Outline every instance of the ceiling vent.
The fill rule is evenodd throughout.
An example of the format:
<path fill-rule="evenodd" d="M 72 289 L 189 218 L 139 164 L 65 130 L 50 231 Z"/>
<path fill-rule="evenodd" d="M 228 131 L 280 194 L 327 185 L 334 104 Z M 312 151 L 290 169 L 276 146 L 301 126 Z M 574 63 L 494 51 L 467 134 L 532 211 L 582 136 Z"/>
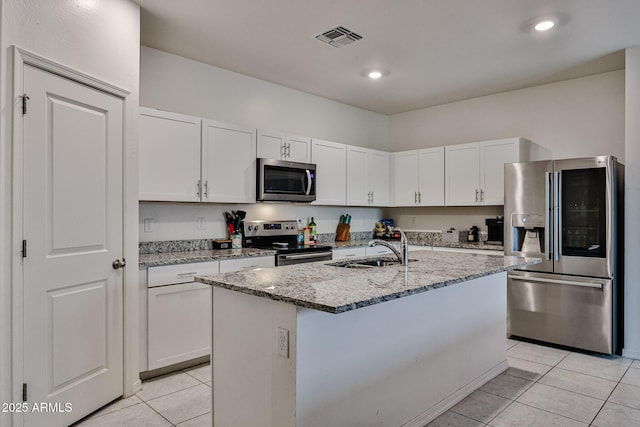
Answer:
<path fill-rule="evenodd" d="M 317 39 L 321 41 L 337 48 L 350 44 L 363 38 L 362 36 L 343 27 L 339 26 L 335 28 L 316 36 Z"/>

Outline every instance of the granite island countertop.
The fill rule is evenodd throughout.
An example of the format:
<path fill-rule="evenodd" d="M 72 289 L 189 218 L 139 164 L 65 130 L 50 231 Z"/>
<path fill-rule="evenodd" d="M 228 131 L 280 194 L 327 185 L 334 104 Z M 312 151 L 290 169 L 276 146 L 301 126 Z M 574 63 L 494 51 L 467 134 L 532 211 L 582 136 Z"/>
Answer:
<path fill-rule="evenodd" d="M 397 265 L 375 268 L 349 268 L 337 267 L 330 264 L 344 264 L 346 261 L 325 261 L 195 277 L 196 281 L 223 288 L 336 314 L 431 290 L 541 262 L 539 258 L 528 258 L 506 257 L 495 255 L 426 251 L 414 251 L 409 253 L 410 262 L 407 267 Z M 353 263 L 362 260 L 381 257 L 366 257 L 347 261 Z M 395 257 L 384 256 L 392 261 Z"/>

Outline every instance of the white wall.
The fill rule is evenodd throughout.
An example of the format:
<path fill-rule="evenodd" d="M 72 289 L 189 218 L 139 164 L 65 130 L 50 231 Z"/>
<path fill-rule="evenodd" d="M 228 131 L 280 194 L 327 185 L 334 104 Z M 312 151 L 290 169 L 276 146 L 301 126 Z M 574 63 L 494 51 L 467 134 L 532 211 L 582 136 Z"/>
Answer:
<path fill-rule="evenodd" d="M 0 64 L 0 104 L 0 198 L 1 202 L 0 221 L 0 317 L 0 402 L 19 402 L 19 389 L 11 396 L 11 381 L 21 380 L 19 371 L 11 378 L 11 285 L 12 277 L 11 262 L 20 255 L 20 248 L 11 246 L 11 172 L 12 120 L 14 105 L 11 45 L 15 45 L 130 91 L 126 104 L 126 156 L 125 161 L 127 186 L 125 190 L 126 219 L 125 224 L 127 231 L 124 256 L 130 264 L 137 265 L 137 224 L 138 216 L 137 193 L 137 139 L 139 68 L 139 6 L 128 0 L 117 0 L 89 2 L 78 0 L 35 1 L 3 0 Z M 137 268 L 125 271 L 127 319 L 138 319 L 132 309 L 137 306 Z M 137 376 L 137 347 L 135 355 L 125 360 L 127 379 L 125 388 L 130 391 Z M 127 342 L 137 342 L 137 325 L 127 324 Z M 7 426 L 12 422 L 8 414 L 0 412 L 0 425 Z M 134 360 L 136 367 L 129 363 Z"/>
<path fill-rule="evenodd" d="M 640 253 L 640 221 L 638 221 L 638 213 L 640 209 L 640 68 L 640 46 L 626 50 L 626 96 L 625 157 L 626 161 L 625 170 L 625 248 L 624 253 L 619 255 L 625 259 L 625 339 L 623 356 L 640 359 L 640 266 L 638 262 Z"/>
<path fill-rule="evenodd" d="M 214 119 L 269 130 L 277 130 L 300 135 L 373 148 L 384 149 L 387 145 L 387 116 L 357 108 L 202 63 L 143 46 L 141 52 L 140 101 L 144 106 Z"/>
<path fill-rule="evenodd" d="M 561 158 L 613 154 L 623 162 L 625 157 L 624 116 L 625 91 L 624 70 L 617 71 L 467 100 L 390 116 L 389 123 L 389 135 L 392 151 L 399 151 L 424 147 L 438 146 L 518 136 L 525 138 L 550 149 L 554 158 Z"/>

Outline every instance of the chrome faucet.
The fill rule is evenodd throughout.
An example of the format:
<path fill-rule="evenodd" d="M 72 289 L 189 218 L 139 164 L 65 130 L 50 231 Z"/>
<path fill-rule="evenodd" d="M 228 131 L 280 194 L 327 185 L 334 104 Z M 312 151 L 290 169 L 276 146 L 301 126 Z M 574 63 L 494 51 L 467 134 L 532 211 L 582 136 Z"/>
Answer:
<path fill-rule="evenodd" d="M 369 247 L 380 245 L 384 246 L 392 250 L 397 257 L 401 264 L 401 265 L 406 266 L 408 265 L 408 243 L 407 238 L 405 234 L 402 230 L 396 229 L 396 231 L 399 231 L 401 235 L 401 249 L 399 252 L 392 244 L 387 241 L 382 240 L 378 239 L 371 240 L 368 244 Z"/>

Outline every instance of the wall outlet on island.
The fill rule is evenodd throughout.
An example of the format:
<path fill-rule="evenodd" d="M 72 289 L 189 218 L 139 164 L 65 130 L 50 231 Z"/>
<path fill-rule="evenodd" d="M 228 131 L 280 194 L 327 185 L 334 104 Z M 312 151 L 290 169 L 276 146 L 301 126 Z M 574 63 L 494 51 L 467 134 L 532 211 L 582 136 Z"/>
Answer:
<path fill-rule="evenodd" d="M 278 355 L 285 358 L 289 358 L 289 331 L 281 327 L 277 327 L 277 347 Z"/>

